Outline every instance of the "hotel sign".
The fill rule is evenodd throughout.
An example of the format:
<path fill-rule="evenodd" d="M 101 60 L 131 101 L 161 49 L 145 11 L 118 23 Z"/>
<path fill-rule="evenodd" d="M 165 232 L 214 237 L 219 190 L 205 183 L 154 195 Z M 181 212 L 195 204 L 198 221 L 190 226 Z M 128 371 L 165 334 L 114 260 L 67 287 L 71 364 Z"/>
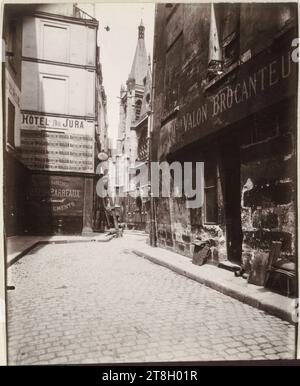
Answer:
<path fill-rule="evenodd" d="M 217 131 L 262 109 L 276 103 L 285 98 L 297 94 L 297 77 L 298 63 L 292 62 L 292 48 L 290 43 L 286 43 L 284 47 L 277 46 L 267 52 L 263 52 L 247 62 L 243 64 L 238 68 L 225 76 L 212 86 L 203 94 L 179 110 L 174 127 L 174 133 L 170 133 L 169 136 L 172 141 L 170 149 L 170 153 L 180 148 Z M 166 130 L 170 131 L 167 126 Z"/>
<path fill-rule="evenodd" d="M 65 118 L 54 116 L 48 116 L 36 114 L 28 114 L 23 111 L 21 122 L 21 150 L 23 163 L 33 170 L 62 171 L 69 172 L 94 173 L 94 121 L 89 121 L 82 119 Z"/>
<path fill-rule="evenodd" d="M 35 130 L 21 129 L 21 146 L 22 160 L 30 169 L 35 170 L 63 171 L 70 172 L 94 173 L 94 136 L 86 134 L 77 134 L 72 132 L 60 133 L 43 130 L 39 131 Z"/>

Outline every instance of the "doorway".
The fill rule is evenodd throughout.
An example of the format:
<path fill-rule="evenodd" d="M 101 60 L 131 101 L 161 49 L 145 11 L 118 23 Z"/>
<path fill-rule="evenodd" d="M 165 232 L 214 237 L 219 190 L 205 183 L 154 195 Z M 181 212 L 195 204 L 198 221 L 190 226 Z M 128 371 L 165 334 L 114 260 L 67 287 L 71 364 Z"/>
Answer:
<path fill-rule="evenodd" d="M 236 136 L 227 141 L 222 145 L 223 160 L 225 187 L 224 195 L 225 217 L 225 221 L 227 240 L 227 249 L 228 259 L 234 263 L 241 264 L 243 234 L 241 224 L 241 198 L 240 175 L 240 147 Z"/>

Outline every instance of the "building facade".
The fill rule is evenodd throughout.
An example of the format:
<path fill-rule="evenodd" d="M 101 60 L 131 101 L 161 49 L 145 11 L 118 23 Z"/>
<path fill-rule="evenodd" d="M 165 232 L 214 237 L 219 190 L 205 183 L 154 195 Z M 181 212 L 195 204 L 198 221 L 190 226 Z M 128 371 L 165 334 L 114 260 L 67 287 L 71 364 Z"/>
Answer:
<path fill-rule="evenodd" d="M 20 143 L 21 107 L 21 73 L 22 51 L 22 26 L 18 21 L 18 14 L 11 8 L 5 6 L 3 29 L 4 56 L 2 67 L 3 125 L 3 173 L 4 185 L 3 189 L 4 203 L 4 214 L 5 232 L 6 236 L 11 236 L 22 232 L 26 225 L 26 196 L 24 188 L 29 177 L 29 169 L 21 162 Z"/>
<path fill-rule="evenodd" d="M 135 53 L 129 76 L 125 87 L 121 85 L 120 96 L 120 112 L 117 145 L 117 152 L 115 158 L 117 181 L 116 201 L 120 208 L 122 221 L 126 222 L 128 228 L 145 229 L 148 223 L 148 216 L 147 203 L 143 198 L 143 190 L 148 191 L 148 182 L 142 186 L 134 184 L 136 169 L 143 164 L 147 164 L 148 156 L 148 126 L 150 107 L 151 85 L 151 76 L 150 59 L 147 55 L 145 44 L 145 28 L 142 21 L 138 28 L 138 39 Z M 130 169 L 130 178 L 125 177 L 129 175 Z"/>
<path fill-rule="evenodd" d="M 296 182 L 297 64 L 293 59 L 294 40 L 297 36 L 297 5 L 293 4 L 158 4 L 156 9 L 154 51 L 154 76 L 152 161 L 204 162 L 204 204 L 202 208 L 186 209 L 186 197 L 156 199 L 157 228 L 158 244 L 190 257 L 205 246 L 207 253 L 204 260 L 213 264 L 242 265 L 249 273 L 249 282 L 261 285 L 272 241 L 281 241 L 281 257 L 296 265 Z"/>
<path fill-rule="evenodd" d="M 91 233 L 94 227 L 95 179 L 95 157 L 105 142 L 100 133 L 101 128 L 107 130 L 106 113 L 106 98 L 102 83 L 102 77 L 97 40 L 98 21 L 71 4 L 54 4 L 14 7 L 18 14 L 15 21 L 20 32 L 20 112 L 16 129 L 15 141 L 21 161 L 29 174 L 23 189 L 26 193 L 26 212 L 27 222 L 24 230 L 31 233 Z"/>

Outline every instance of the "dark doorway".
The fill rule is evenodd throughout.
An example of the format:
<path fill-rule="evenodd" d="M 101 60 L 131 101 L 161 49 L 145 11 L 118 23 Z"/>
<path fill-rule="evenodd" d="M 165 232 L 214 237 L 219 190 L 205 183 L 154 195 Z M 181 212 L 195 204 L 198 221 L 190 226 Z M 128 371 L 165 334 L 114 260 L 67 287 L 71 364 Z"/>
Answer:
<path fill-rule="evenodd" d="M 242 240 L 243 236 L 241 226 L 241 202 L 240 179 L 240 151 L 239 144 L 236 137 L 233 136 L 224 143 L 222 147 L 223 163 L 225 178 L 225 217 L 227 240 L 227 247 L 228 259 L 233 262 L 240 264 L 241 262 L 242 246 Z"/>

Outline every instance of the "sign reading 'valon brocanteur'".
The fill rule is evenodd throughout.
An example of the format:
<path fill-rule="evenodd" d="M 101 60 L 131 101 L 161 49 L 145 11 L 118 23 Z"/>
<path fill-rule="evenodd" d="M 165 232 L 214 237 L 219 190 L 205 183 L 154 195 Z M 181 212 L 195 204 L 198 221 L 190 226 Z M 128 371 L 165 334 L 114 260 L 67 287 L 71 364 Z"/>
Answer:
<path fill-rule="evenodd" d="M 297 94 L 297 70 L 298 64 L 292 60 L 292 47 L 288 38 L 285 44 L 277 45 L 257 55 L 234 70 L 226 74 L 218 81 L 208 87 L 201 95 L 190 102 L 181 106 L 171 133 L 168 125 L 161 127 L 161 136 L 167 136 L 171 152 L 221 129 L 258 111 L 278 102 L 283 99 Z"/>
<path fill-rule="evenodd" d="M 184 131 L 187 131 L 200 125 L 206 121 L 219 115 L 234 107 L 244 103 L 255 97 L 260 95 L 291 75 L 291 65 L 290 54 L 288 51 L 286 54 L 279 57 L 262 66 L 252 73 L 247 74 L 245 78 L 228 85 L 209 98 L 202 104 L 191 111 L 187 111 L 182 118 L 182 123 Z"/>

